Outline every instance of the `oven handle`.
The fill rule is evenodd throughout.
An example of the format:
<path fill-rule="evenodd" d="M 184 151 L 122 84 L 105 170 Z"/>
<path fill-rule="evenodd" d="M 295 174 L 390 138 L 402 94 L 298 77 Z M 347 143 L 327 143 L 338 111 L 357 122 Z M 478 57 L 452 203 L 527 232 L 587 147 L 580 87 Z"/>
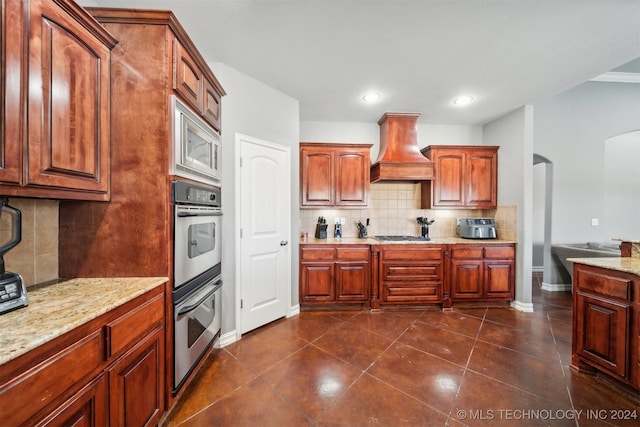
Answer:
<path fill-rule="evenodd" d="M 182 211 L 177 213 L 177 216 L 181 218 L 191 217 L 204 216 L 223 216 L 222 212 L 186 212 Z"/>
<path fill-rule="evenodd" d="M 219 289 L 222 285 L 222 280 L 218 278 L 213 284 L 214 288 L 203 297 L 199 299 L 196 303 L 180 308 L 176 314 L 178 316 L 188 313 L 194 310 L 199 306 Z M 205 285 L 206 286 L 209 284 Z"/>

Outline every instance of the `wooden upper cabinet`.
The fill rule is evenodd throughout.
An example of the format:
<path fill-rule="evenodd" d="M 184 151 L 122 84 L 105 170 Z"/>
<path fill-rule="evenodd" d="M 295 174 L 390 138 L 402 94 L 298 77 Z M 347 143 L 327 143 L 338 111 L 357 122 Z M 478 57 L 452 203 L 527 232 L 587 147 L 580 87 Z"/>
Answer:
<path fill-rule="evenodd" d="M 0 105 L 0 183 L 21 184 L 23 121 L 23 117 L 21 89 L 22 74 L 25 69 L 22 65 L 23 60 L 22 41 L 24 32 L 22 2 L 2 2 L 0 20 L 0 71 L 0 94 L 2 101 Z"/>
<path fill-rule="evenodd" d="M 435 176 L 433 181 L 422 182 L 422 209 L 439 208 L 490 209 L 497 208 L 497 146 L 428 146 L 422 150 L 422 153 L 434 162 Z"/>
<path fill-rule="evenodd" d="M 174 89 L 182 95 L 185 100 L 189 102 L 196 111 L 201 111 L 203 104 L 203 77 L 202 73 L 191 56 L 183 46 L 176 40 L 175 43 L 175 84 Z"/>
<path fill-rule="evenodd" d="M 208 67 L 199 65 L 195 58 L 185 46 L 179 42 L 177 38 L 174 41 L 174 90 L 180 94 L 183 99 L 189 103 L 191 107 L 213 126 L 216 130 L 221 131 L 221 125 L 220 116 L 221 110 L 221 97 L 225 94 L 222 88 L 210 71 Z"/>
<path fill-rule="evenodd" d="M 370 188 L 370 144 L 342 144 L 300 143 L 300 149 L 301 206 L 302 207 L 328 206 L 349 207 L 367 207 Z"/>
<path fill-rule="evenodd" d="M 9 109 L 18 99 L 23 100 L 11 114 L 3 117 L 3 156 L 12 155 L 11 160 L 5 158 L 4 164 L 9 166 L 2 176 L 4 182 L 18 185 L 0 187 L 7 195 L 96 200 L 108 200 L 110 188 L 110 52 L 116 43 L 112 36 L 75 3 L 65 0 L 34 0 L 29 3 L 29 10 L 22 10 L 23 15 L 5 29 L 8 39 L 15 41 L 18 47 L 25 45 L 29 56 L 19 61 L 13 45 L 6 53 L 8 61 L 3 72 L 3 80 L 8 98 L 4 103 Z M 24 38 L 19 40 L 14 33 L 28 26 L 28 30 L 22 31 Z M 7 11 L 7 16 L 16 16 L 16 12 L 11 5 Z M 22 169 L 17 180 L 14 171 L 17 164 Z"/>

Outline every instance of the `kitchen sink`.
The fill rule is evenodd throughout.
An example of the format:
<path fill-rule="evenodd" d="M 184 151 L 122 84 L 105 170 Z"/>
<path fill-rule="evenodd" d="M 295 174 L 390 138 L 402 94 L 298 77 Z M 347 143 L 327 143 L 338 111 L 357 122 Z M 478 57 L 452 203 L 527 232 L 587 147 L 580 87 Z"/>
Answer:
<path fill-rule="evenodd" d="M 387 235 L 385 236 L 374 236 L 375 239 L 381 241 L 423 241 L 427 242 L 432 240 L 426 240 L 425 238 L 417 236 L 401 235 Z"/>

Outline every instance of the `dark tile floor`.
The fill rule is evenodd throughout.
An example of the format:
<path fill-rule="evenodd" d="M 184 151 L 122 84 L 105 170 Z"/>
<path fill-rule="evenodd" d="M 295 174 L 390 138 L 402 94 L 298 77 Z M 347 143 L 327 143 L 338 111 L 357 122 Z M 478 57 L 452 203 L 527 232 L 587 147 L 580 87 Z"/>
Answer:
<path fill-rule="evenodd" d="M 534 274 L 534 313 L 522 313 L 509 308 L 458 308 L 448 312 L 425 310 L 370 312 L 304 312 L 289 319 L 282 319 L 243 336 L 240 341 L 214 351 L 174 409 L 166 424 L 172 426 L 422 426 L 469 425 L 640 426 L 640 398 L 606 381 L 570 370 L 571 342 L 571 293 L 546 293 L 540 290 L 540 277 Z"/>

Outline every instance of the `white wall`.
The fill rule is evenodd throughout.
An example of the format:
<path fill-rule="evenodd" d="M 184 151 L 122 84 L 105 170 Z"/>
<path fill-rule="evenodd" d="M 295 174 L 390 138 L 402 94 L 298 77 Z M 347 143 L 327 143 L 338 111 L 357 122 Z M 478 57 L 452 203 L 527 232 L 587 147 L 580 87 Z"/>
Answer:
<path fill-rule="evenodd" d="M 517 241 L 516 272 L 516 294 L 515 306 L 522 311 L 532 311 L 531 278 L 532 223 L 533 177 L 533 107 L 525 106 L 484 126 L 483 131 L 483 140 L 486 145 L 495 145 L 500 146 L 498 168 L 498 205 L 515 205 L 517 209 Z"/>
<path fill-rule="evenodd" d="M 234 187 L 239 147 L 235 147 L 235 134 L 239 133 L 275 143 L 291 147 L 291 188 L 292 192 L 291 207 L 291 236 L 297 236 L 299 217 L 299 109 L 298 101 L 255 80 L 222 63 L 208 63 L 227 93 L 222 100 L 222 140 L 223 226 L 223 238 L 225 245 L 222 256 L 223 268 L 223 303 L 225 308 L 222 321 L 222 334 L 237 330 L 236 319 L 236 295 L 237 285 L 235 272 L 237 267 L 236 260 L 240 219 L 236 207 L 238 192 Z M 291 306 L 298 305 L 298 239 L 292 239 L 291 281 L 292 295 Z"/>
<path fill-rule="evenodd" d="M 640 129 L 640 85 L 636 84 L 593 82 L 588 82 L 535 105 L 534 142 L 535 153 L 544 156 L 554 164 L 552 243 L 584 242 L 589 241 L 609 241 L 613 236 L 607 233 L 605 198 L 605 140 L 613 136 Z M 599 218 L 600 226 L 591 226 L 591 218 Z"/>
<path fill-rule="evenodd" d="M 373 144 L 371 151 L 371 162 L 375 161 L 378 155 L 379 147 L 379 126 L 376 122 L 368 123 L 340 122 L 300 122 L 300 133 L 301 141 L 310 142 L 323 142 L 364 143 Z M 417 131 L 418 147 L 422 148 L 429 145 L 482 145 L 482 126 L 447 125 L 417 124 Z"/>

